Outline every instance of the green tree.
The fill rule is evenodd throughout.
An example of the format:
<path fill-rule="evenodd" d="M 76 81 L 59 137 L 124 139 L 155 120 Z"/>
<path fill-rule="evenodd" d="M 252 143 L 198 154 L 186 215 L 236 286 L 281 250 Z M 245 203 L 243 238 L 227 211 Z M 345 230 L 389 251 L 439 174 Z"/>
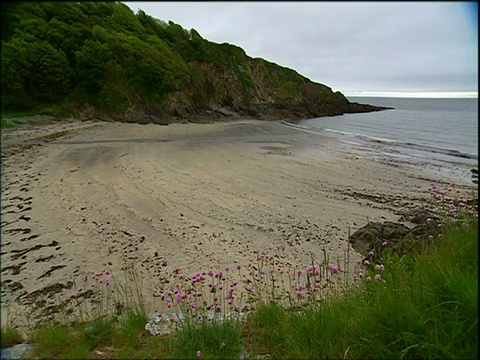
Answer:
<path fill-rule="evenodd" d="M 2 108 L 8 108 L 13 109 L 17 108 L 24 109 L 30 107 L 33 103 L 33 99 L 27 94 L 25 90 L 29 83 L 28 77 L 30 72 L 31 65 L 29 59 L 27 42 L 22 37 L 17 37 L 7 42 L 2 41 L 1 50 L 1 90 L 2 94 L 1 98 Z"/>
<path fill-rule="evenodd" d="M 121 3 L 115 4 L 114 10 L 112 15 L 106 19 L 106 26 L 118 32 L 126 34 L 135 35 L 142 39 L 145 39 L 146 33 L 141 23 L 134 13 L 129 7 Z"/>
<path fill-rule="evenodd" d="M 76 60 L 75 52 L 81 49 L 84 41 L 84 35 L 79 27 L 65 23 L 53 18 L 49 23 L 46 35 L 46 39 L 54 48 L 62 50 L 66 55 L 71 66 L 75 66 Z"/>
<path fill-rule="evenodd" d="M 29 74 L 30 86 L 29 90 L 33 99 L 41 101 L 50 102 L 60 101 L 70 90 L 70 85 L 72 74 L 67 58 L 64 52 L 56 49 L 46 41 L 43 42 L 31 44 L 28 53 L 31 65 Z"/>
<path fill-rule="evenodd" d="M 114 58 L 113 53 L 107 44 L 103 44 L 97 41 L 87 40 L 84 44 L 80 51 L 76 52 L 76 63 L 77 82 L 80 89 L 86 93 L 90 92 L 92 96 L 100 92 L 104 78 L 107 63 Z"/>

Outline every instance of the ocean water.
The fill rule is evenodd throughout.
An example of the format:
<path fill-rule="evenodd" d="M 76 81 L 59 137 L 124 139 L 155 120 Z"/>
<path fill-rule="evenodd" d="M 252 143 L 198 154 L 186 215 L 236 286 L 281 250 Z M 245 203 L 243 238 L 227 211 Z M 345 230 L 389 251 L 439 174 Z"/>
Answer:
<path fill-rule="evenodd" d="M 395 109 L 371 113 L 347 114 L 341 116 L 314 118 L 300 121 L 297 125 L 310 131 L 334 135 L 338 137 L 344 144 L 349 144 L 355 149 L 363 152 L 367 156 L 386 157 L 398 162 L 403 162 L 447 173 L 458 177 L 471 179 L 470 168 L 478 168 L 478 98 L 453 98 L 443 99 L 368 97 L 347 97 L 352 102 L 365 103 L 374 105 L 391 107 Z"/>

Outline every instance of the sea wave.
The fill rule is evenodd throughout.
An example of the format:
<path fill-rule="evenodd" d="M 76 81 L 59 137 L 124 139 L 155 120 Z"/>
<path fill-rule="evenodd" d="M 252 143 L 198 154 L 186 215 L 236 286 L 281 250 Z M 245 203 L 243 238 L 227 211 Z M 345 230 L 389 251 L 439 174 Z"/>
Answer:
<path fill-rule="evenodd" d="M 371 136 L 364 135 L 360 134 L 354 134 L 354 136 L 367 141 L 383 144 L 387 144 L 391 146 L 406 148 L 428 152 L 432 153 L 436 153 L 450 156 L 455 157 L 469 159 L 478 159 L 478 153 L 473 153 L 464 152 L 454 149 L 450 149 L 444 148 L 425 145 L 416 143 L 408 142 L 404 142 L 396 140 L 382 138 Z"/>
<path fill-rule="evenodd" d="M 428 152 L 432 153 L 436 153 L 460 158 L 471 159 L 478 159 L 478 153 L 474 153 L 464 152 L 454 149 L 450 149 L 438 147 L 431 146 L 410 142 L 406 142 L 390 139 L 366 135 L 347 132 L 331 129 L 325 128 L 320 129 L 329 132 L 338 133 L 346 136 L 350 136 L 358 138 L 367 141 L 375 143 L 384 144 L 390 146 L 406 148 Z"/>
<path fill-rule="evenodd" d="M 358 139 L 372 143 L 376 143 L 399 148 L 403 148 L 426 152 L 445 155 L 457 158 L 461 158 L 474 160 L 478 159 L 478 153 L 474 153 L 464 152 L 456 149 L 452 149 L 430 146 L 406 141 L 402 141 L 356 133 L 333 129 L 314 126 L 304 126 L 297 124 L 284 121 L 285 125 L 291 126 L 303 131 L 312 132 L 327 132 Z"/>

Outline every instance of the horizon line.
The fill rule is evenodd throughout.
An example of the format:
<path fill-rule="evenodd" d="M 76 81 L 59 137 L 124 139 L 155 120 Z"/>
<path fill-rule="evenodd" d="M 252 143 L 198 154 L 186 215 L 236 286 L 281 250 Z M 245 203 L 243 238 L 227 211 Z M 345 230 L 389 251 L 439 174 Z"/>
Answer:
<path fill-rule="evenodd" d="M 453 92 L 454 91 L 448 92 L 425 92 L 403 91 L 344 91 L 342 92 L 345 96 L 360 97 L 393 97 L 416 98 L 478 98 L 478 92 L 473 91 Z"/>

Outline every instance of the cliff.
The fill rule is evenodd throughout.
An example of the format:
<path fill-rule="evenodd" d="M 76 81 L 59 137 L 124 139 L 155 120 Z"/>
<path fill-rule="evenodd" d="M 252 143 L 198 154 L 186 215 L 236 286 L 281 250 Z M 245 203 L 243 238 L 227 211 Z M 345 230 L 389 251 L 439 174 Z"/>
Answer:
<path fill-rule="evenodd" d="M 339 92 L 334 92 L 328 86 L 313 82 L 295 71 L 261 59 L 249 57 L 242 48 L 229 44 L 218 44 L 205 39 L 194 29 L 186 30 L 177 24 L 156 19 L 140 11 L 136 15 L 123 3 L 89 2 L 25 3 L 2 3 L 2 111 L 22 111 L 39 108 L 49 108 L 48 112 L 58 116 L 73 116 L 85 119 L 100 118 L 118 121 L 164 123 L 183 121 L 208 121 L 228 117 L 250 117 L 262 119 L 294 119 L 338 115 L 346 113 L 377 111 L 385 108 L 364 104 L 351 103 Z"/>

